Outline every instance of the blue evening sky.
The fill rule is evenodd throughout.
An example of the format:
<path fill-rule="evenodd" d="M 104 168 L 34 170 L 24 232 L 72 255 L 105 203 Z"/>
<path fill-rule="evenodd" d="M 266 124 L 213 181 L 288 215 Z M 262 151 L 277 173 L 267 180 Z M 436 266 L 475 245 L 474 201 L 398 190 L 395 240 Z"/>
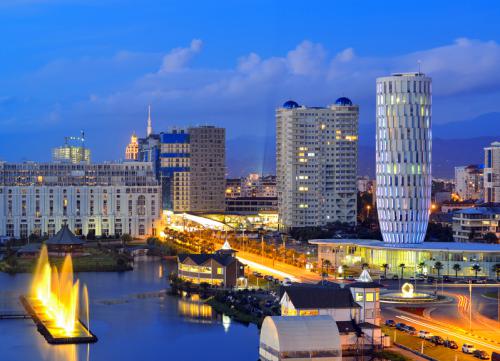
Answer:
<path fill-rule="evenodd" d="M 326 105 L 344 94 L 361 106 L 361 123 L 374 122 L 374 82 L 376 77 L 396 71 L 415 71 L 418 59 L 422 61 L 422 70 L 434 78 L 434 123 L 443 123 L 468 119 L 490 112 L 500 112 L 500 2 L 494 1 L 295 1 L 244 1 L 18 0 L 0 0 L 1 59 L 0 64 L 0 115 L 1 137 L 0 159 L 13 161 L 50 159 L 50 148 L 62 143 L 64 135 L 74 135 L 84 128 L 96 161 L 122 159 L 125 145 L 132 131 L 144 135 L 147 105 L 152 104 L 155 131 L 163 131 L 175 126 L 214 124 L 227 127 L 227 138 L 272 136 L 274 131 L 274 109 L 290 97 L 305 105 Z"/>

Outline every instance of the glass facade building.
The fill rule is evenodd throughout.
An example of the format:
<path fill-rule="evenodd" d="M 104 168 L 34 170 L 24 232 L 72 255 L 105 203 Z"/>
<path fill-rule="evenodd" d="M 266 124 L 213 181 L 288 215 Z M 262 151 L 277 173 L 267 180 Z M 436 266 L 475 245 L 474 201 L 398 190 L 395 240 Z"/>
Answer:
<path fill-rule="evenodd" d="M 376 142 L 377 206 L 381 232 L 385 242 L 397 244 L 410 244 L 423 242 L 427 229 L 431 199 L 431 94 L 431 79 L 420 73 L 403 73 L 377 79 L 376 98 Z"/>

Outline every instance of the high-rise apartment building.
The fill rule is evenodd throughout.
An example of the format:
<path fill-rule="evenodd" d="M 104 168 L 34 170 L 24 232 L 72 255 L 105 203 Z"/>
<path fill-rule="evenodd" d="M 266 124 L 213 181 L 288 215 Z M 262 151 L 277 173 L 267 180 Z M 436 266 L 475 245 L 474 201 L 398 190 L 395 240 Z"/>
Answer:
<path fill-rule="evenodd" d="M 470 165 L 466 166 L 455 167 L 455 193 L 463 200 L 477 200 L 482 199 L 484 194 L 483 175 L 484 169 L 483 165 Z"/>
<path fill-rule="evenodd" d="M 134 236 L 155 235 L 156 224 L 161 218 L 160 197 L 161 189 L 153 173 L 151 163 L 134 162 L 95 164 L 35 163 L 2 163 L 0 165 L 0 236 L 6 236 L 25 239 L 31 234 L 52 236 L 65 223 L 77 235 L 93 236 L 130 234 Z"/>
<path fill-rule="evenodd" d="M 224 212 L 225 208 L 225 177 L 226 173 L 225 162 L 226 158 L 225 153 L 225 129 L 211 126 L 188 127 L 190 154 L 190 162 L 189 189 L 190 195 L 189 212 L 205 213 L 210 212 Z"/>
<path fill-rule="evenodd" d="M 484 179 L 484 196 L 485 202 L 491 202 L 500 203 L 500 142 L 493 142 L 490 146 L 485 148 L 485 156 Z"/>
<path fill-rule="evenodd" d="M 423 242 L 427 229 L 431 199 L 431 104 L 431 78 L 420 73 L 401 73 L 377 79 L 376 86 L 376 189 L 377 207 L 380 226 L 384 242 L 404 244 Z"/>
<path fill-rule="evenodd" d="M 91 154 L 90 149 L 85 147 L 85 140 L 84 133 L 82 130 L 81 136 L 77 137 L 72 136 L 70 137 L 65 137 L 65 142 L 63 146 L 57 147 L 52 150 L 52 158 L 54 162 L 66 163 L 79 164 L 79 163 L 90 164 L 91 158 Z"/>
<path fill-rule="evenodd" d="M 162 208 L 179 212 L 210 213 L 225 212 L 225 129 L 212 126 L 200 126 L 183 129 L 176 129 L 158 134 L 150 134 L 147 138 L 139 139 L 139 160 L 152 162 L 158 179 L 162 187 Z"/>
<path fill-rule="evenodd" d="M 138 160 L 138 156 L 139 148 L 138 139 L 135 133 L 133 133 L 131 137 L 130 143 L 127 146 L 125 152 L 125 159 L 128 160 Z"/>
<path fill-rule="evenodd" d="M 356 180 L 359 107 L 343 96 L 329 107 L 309 107 L 301 106 L 293 101 L 288 101 L 276 110 L 276 142 L 278 202 L 280 226 L 287 228 L 313 226 L 319 226 L 338 221 L 352 224 L 356 223 Z"/>

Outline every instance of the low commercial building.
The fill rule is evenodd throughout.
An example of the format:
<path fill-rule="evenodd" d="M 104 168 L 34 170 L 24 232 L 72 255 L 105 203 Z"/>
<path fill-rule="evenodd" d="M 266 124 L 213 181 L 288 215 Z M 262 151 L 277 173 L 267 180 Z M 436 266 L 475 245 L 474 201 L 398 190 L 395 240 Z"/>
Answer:
<path fill-rule="evenodd" d="M 277 197 L 238 197 L 234 198 L 233 197 L 229 198 L 226 198 L 226 212 L 230 214 L 235 214 L 246 215 L 257 214 L 263 212 L 277 212 L 278 205 L 278 201 Z"/>
<path fill-rule="evenodd" d="M 335 321 L 331 316 L 320 316 L 308 317 L 304 316 L 290 317 L 269 316 L 264 319 L 261 330 L 260 337 L 259 357 L 261 361 L 298 360 L 296 361 L 309 360 L 336 361 L 342 360 L 342 350 L 339 330 Z"/>
<path fill-rule="evenodd" d="M 483 241 L 486 234 L 491 233 L 500 239 L 500 204 L 488 206 L 488 205 L 456 211 L 453 215 L 453 235 L 455 242 L 466 242 Z"/>
<path fill-rule="evenodd" d="M 235 256 L 235 251 L 231 249 L 227 241 L 221 249 L 212 254 L 178 254 L 178 277 L 183 280 L 198 284 L 203 283 L 207 283 L 213 285 L 232 288 L 238 284 L 238 281 L 244 277 L 244 266 Z"/>
<path fill-rule="evenodd" d="M 495 279 L 496 275 L 493 266 L 500 262 L 500 245 L 496 244 L 441 242 L 427 242 L 396 247 L 390 244 L 376 240 L 338 239 L 315 239 L 308 242 L 318 246 L 318 252 L 319 268 L 326 259 L 334 268 L 340 265 L 347 265 L 361 268 L 362 264 L 367 263 L 372 270 L 378 270 L 380 274 L 384 272 L 383 265 L 388 264 L 388 275 L 401 275 L 402 270 L 405 277 L 413 276 L 417 273 L 430 274 L 435 272 L 436 262 L 440 262 L 442 266 L 439 274 L 455 276 L 454 265 L 458 264 L 460 268 L 458 275 L 462 277 L 474 277 L 476 273 L 472 268 L 479 265 L 478 276 L 486 277 Z M 404 269 L 399 268 L 401 264 L 405 265 Z"/>

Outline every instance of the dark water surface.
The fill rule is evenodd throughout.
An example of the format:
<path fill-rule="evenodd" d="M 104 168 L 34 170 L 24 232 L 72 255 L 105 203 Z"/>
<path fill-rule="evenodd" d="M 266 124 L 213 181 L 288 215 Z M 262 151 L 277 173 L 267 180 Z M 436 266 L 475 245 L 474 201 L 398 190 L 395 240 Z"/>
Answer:
<path fill-rule="evenodd" d="M 169 360 L 229 360 L 254 361 L 258 359 L 258 330 L 254 325 L 247 326 L 232 322 L 226 317 L 217 316 L 208 306 L 171 296 L 164 296 L 158 292 L 167 288 L 167 276 L 173 264 L 158 262 L 137 262 L 134 271 L 121 273 L 81 273 L 76 276 L 88 286 L 90 299 L 90 329 L 100 338 L 97 343 L 90 345 L 67 345 L 55 346 L 47 344 L 44 338 L 40 335 L 31 319 L 13 320 L 0 320 L 0 361 L 52 360 L 56 361 Z M 29 274 L 9 275 L 0 272 L 0 310 L 18 307 L 16 298 L 28 288 L 31 278 Z"/>

